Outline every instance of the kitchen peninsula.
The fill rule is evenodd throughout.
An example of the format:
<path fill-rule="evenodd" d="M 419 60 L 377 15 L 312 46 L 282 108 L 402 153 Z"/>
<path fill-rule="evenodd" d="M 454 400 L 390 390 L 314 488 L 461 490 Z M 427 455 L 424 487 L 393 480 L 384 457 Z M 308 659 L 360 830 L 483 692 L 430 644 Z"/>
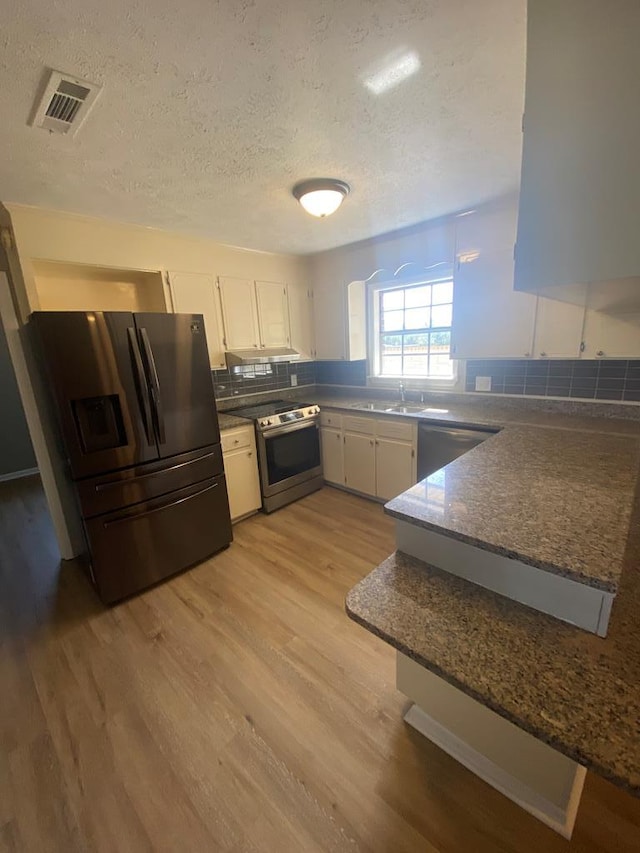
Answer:
<path fill-rule="evenodd" d="M 479 775 L 566 837 L 570 837 L 578 808 L 586 767 L 640 796 L 640 646 L 635 625 L 640 604 L 640 501 L 637 494 L 640 436 L 638 421 L 554 415 L 543 412 L 492 413 L 467 405 L 465 413 L 452 405 L 447 416 L 462 424 L 490 423 L 503 431 L 388 503 L 385 509 L 398 523 L 398 550 L 353 588 L 346 600 L 347 615 L 397 649 L 397 686 L 414 702 L 404 719 Z M 606 639 L 491 590 L 474 581 L 474 554 L 481 559 L 489 554 L 505 560 L 524 561 L 552 577 L 571 577 L 581 585 L 616 593 Z M 464 578 L 443 569 L 437 549 L 409 554 L 402 550 L 409 528 L 420 533 L 431 531 L 469 548 Z"/>

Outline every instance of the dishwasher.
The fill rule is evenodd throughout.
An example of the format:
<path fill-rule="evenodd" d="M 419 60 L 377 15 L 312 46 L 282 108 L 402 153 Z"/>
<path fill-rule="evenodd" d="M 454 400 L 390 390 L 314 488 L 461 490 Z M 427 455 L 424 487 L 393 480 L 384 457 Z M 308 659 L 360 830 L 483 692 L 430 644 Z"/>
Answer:
<path fill-rule="evenodd" d="M 497 432 L 496 430 L 485 430 L 432 425 L 427 423 L 418 423 L 418 451 L 417 466 L 418 480 L 422 480 L 467 452 Z"/>

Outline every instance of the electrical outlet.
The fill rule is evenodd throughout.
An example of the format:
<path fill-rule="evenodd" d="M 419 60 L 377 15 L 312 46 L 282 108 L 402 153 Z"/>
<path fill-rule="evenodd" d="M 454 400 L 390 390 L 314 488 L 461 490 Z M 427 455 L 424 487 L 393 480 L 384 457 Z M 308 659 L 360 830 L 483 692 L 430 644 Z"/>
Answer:
<path fill-rule="evenodd" d="M 297 386 L 298 382 L 297 378 L 297 374 L 291 374 L 290 377 L 290 383 L 292 387 L 293 387 Z"/>
<path fill-rule="evenodd" d="M 486 392 L 491 391 L 492 380 L 490 376 L 477 376 L 475 380 L 475 391 L 481 391 Z"/>

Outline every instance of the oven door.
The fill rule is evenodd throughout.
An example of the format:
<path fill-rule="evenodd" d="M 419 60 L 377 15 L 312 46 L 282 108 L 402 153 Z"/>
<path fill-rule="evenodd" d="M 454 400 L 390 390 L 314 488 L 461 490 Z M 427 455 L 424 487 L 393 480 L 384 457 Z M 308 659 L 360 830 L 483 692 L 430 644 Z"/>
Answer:
<path fill-rule="evenodd" d="M 258 434 L 259 465 L 260 470 L 262 493 L 264 497 L 270 497 L 296 485 L 320 475 L 322 471 L 319 426 L 318 419 L 279 427 L 269 432 Z"/>

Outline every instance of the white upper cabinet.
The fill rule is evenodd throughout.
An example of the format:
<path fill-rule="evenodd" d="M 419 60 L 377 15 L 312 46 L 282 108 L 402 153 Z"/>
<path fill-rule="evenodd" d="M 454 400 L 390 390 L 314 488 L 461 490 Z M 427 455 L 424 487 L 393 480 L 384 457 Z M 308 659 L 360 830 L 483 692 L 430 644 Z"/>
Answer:
<path fill-rule="evenodd" d="M 299 353 L 302 359 L 313 359 L 315 355 L 314 308 L 313 296 L 310 290 L 305 286 L 293 284 L 288 284 L 288 291 L 291 347 Z"/>
<path fill-rule="evenodd" d="M 543 297 L 539 297 L 537 306 L 534 349 L 533 355 L 538 358 L 579 358 L 581 354 L 581 347 L 585 314 L 584 307 L 577 305 Z"/>
<path fill-rule="evenodd" d="M 217 296 L 216 283 L 214 276 L 201 273 L 179 272 L 169 272 L 168 277 L 174 311 L 178 313 L 194 313 L 203 314 L 211 368 L 216 369 L 225 368 L 225 355 L 219 304 Z"/>
<path fill-rule="evenodd" d="M 364 281 L 352 281 L 347 287 L 347 312 L 348 322 L 347 329 L 346 352 L 347 360 L 361 360 L 367 358 L 366 313 L 366 286 Z"/>
<path fill-rule="evenodd" d="M 321 360 L 358 360 L 366 358 L 366 308 L 365 285 L 364 281 L 354 281 L 345 286 L 321 284 L 314 289 L 314 306 L 316 357 Z"/>
<path fill-rule="evenodd" d="M 321 360 L 342 360 L 346 358 L 345 333 L 346 315 L 346 307 L 343 293 L 340 286 L 323 282 L 314 287 L 314 313 L 316 357 Z"/>
<path fill-rule="evenodd" d="M 513 255 L 516 221 L 515 203 L 489 212 L 471 213 L 457 218 L 456 233 L 456 257 L 454 269 L 454 294 L 452 340 L 452 355 L 456 358 L 529 357 L 532 353 L 536 305 L 536 297 L 526 293 L 518 293 L 513 290 L 514 264 Z"/>
<path fill-rule="evenodd" d="M 259 348 L 260 340 L 254 281 L 249 279 L 226 277 L 219 277 L 218 281 L 222 308 L 225 347 L 229 350 Z"/>
<path fill-rule="evenodd" d="M 289 323 L 289 312 L 286 285 L 271 282 L 255 281 L 255 289 L 261 348 L 267 348 L 288 347 L 290 342 Z"/>
<path fill-rule="evenodd" d="M 629 313 L 618 316 L 612 316 L 598 311 L 588 310 L 586 314 L 584 330 L 584 358 L 640 358 L 640 313 Z"/>
<path fill-rule="evenodd" d="M 565 287 L 569 298 L 597 307 L 596 296 L 604 307 L 606 290 L 612 292 L 608 303 L 613 304 L 616 291 L 640 273 L 640 241 L 637 234 L 640 217 L 640 170 L 638 166 L 638 142 L 640 135 L 638 36 L 640 29 L 640 2 L 630 0 L 613 4 L 608 0 L 561 0 L 529 0 L 527 7 L 527 51 L 522 173 L 517 245 L 515 287 L 544 294 L 546 288 Z M 640 283 L 635 281 L 636 305 L 640 310 Z M 600 289 L 593 283 L 604 283 Z"/>

